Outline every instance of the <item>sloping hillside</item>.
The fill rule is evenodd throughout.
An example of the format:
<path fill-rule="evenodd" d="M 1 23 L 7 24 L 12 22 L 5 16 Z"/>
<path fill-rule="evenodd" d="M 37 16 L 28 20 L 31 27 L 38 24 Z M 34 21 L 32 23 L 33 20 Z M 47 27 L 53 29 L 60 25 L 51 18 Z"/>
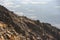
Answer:
<path fill-rule="evenodd" d="M 32 20 L 24 16 L 19 16 L 15 14 L 15 13 L 10 11 L 6 8 L 0 5 L 0 40 L 60 40 L 60 29 L 58 29 L 50 24 L 48 23 L 42 23 L 38 20 Z"/>

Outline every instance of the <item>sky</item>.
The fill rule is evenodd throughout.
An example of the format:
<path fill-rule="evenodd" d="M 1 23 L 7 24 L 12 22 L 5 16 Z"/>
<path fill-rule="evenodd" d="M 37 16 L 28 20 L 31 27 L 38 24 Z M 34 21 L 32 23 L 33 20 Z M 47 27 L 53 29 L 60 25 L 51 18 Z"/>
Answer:
<path fill-rule="evenodd" d="M 41 20 L 39 21 L 44 22 L 47 23 L 45 22 L 52 24 L 52 25 L 58 27 L 56 28 L 60 28 L 60 17 L 59 19 L 60 15 L 60 0 L 0 0 L 0 5 L 2 5 L 9 9 L 9 10 L 14 12 L 15 13 L 20 16 L 24 16 L 23 15 L 28 17 L 29 18 L 36 20 Z"/>

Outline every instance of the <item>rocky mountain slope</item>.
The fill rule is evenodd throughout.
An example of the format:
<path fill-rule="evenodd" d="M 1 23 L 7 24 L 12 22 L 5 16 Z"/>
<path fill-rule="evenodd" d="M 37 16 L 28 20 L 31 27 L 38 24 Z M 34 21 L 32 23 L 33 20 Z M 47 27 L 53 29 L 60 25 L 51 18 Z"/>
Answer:
<path fill-rule="evenodd" d="M 11 11 L 10 11 L 6 8 L 0 5 L 0 40 L 60 40 L 60 29 L 58 29 L 50 24 L 48 23 L 42 23 L 38 20 L 32 20 L 24 16 L 18 16 Z"/>

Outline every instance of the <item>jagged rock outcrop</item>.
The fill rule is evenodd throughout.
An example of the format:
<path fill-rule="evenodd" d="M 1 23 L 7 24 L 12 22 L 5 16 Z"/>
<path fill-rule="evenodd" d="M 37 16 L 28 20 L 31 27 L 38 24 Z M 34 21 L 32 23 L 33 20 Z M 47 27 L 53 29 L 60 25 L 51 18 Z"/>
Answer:
<path fill-rule="evenodd" d="M 50 24 L 48 23 L 42 23 L 38 20 L 32 20 L 24 16 L 17 16 L 17 15 L 10 11 L 6 8 L 0 5 L 0 40 L 60 40 L 60 29 L 58 29 Z"/>

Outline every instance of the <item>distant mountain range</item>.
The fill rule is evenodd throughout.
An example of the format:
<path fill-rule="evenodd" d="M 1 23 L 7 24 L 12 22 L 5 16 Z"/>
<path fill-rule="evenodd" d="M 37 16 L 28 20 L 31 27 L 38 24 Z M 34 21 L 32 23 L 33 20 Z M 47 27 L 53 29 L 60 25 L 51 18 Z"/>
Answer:
<path fill-rule="evenodd" d="M 48 23 L 42 23 L 38 20 L 32 20 L 24 16 L 19 16 L 14 13 L 15 12 L 10 11 L 6 8 L 5 7 L 0 5 L 0 40 L 60 40 L 60 29 L 57 28 Z"/>

